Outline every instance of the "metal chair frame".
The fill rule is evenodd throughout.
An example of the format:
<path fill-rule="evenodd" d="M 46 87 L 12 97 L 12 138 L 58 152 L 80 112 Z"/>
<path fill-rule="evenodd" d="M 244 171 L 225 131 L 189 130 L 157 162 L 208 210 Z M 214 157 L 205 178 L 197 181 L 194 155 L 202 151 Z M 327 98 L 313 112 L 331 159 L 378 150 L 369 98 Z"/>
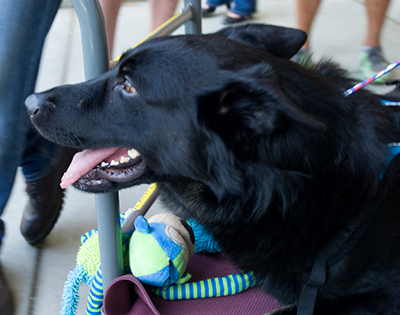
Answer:
<path fill-rule="evenodd" d="M 119 197 L 118 193 L 95 194 L 96 211 L 100 249 L 103 284 L 104 290 L 116 278 L 123 275 L 122 240 L 121 229 L 119 215 Z M 85 75 L 85 79 L 89 80 L 94 78 L 109 70 L 110 61 L 109 59 L 107 38 L 103 14 L 98 0 L 70 0 L 77 14 L 81 30 Z M 182 25 L 185 25 L 185 34 L 201 34 L 201 0 L 184 0 L 184 7 L 181 13 L 176 15 L 150 35 L 146 40 L 156 37 L 169 35 Z"/>

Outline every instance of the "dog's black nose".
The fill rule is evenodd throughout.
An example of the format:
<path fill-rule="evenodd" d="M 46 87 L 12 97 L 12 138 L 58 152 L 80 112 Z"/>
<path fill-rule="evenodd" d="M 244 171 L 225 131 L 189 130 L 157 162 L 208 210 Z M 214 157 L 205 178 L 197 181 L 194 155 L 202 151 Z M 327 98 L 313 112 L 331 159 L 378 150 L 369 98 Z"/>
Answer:
<path fill-rule="evenodd" d="M 27 111 L 30 116 L 34 116 L 38 114 L 40 111 L 40 104 L 39 99 L 35 94 L 31 94 L 25 101 L 25 105 L 27 109 Z"/>

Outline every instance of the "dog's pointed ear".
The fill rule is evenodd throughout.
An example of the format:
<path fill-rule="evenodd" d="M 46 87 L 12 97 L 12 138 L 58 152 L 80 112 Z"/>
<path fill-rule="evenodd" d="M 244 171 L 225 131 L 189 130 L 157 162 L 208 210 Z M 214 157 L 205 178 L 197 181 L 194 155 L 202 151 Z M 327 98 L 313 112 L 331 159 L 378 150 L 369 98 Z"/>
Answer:
<path fill-rule="evenodd" d="M 264 50 L 278 57 L 289 59 L 297 53 L 304 44 L 307 38 L 307 34 L 303 31 L 296 29 L 271 25 L 257 24 L 245 24 L 239 26 L 229 27 L 222 29 L 214 34 L 218 36 L 221 36 L 241 42 L 252 47 Z"/>
<path fill-rule="evenodd" d="M 316 118 L 302 110 L 290 99 L 285 94 L 275 82 L 273 70 L 267 65 L 263 64 L 242 70 L 238 73 L 224 73 L 225 79 L 221 87 L 212 91 L 208 91 L 198 97 L 198 118 L 199 122 L 220 135 L 225 140 L 232 142 L 242 142 L 247 140 L 256 135 L 270 135 L 278 131 L 283 131 L 293 124 L 299 124 L 317 130 L 326 130 L 326 125 Z"/>

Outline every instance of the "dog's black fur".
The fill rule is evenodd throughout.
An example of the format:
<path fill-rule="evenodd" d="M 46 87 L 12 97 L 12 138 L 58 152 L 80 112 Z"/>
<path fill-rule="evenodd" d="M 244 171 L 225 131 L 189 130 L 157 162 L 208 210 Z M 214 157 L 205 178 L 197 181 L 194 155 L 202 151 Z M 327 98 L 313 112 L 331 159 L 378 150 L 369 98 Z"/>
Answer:
<path fill-rule="evenodd" d="M 59 87 L 30 98 L 27 105 L 33 123 L 44 137 L 61 144 L 81 149 L 108 147 L 132 147 L 139 151 L 143 159 L 138 177 L 127 182 L 104 180 L 100 172 L 84 177 L 75 184 L 78 188 L 93 192 L 110 191 L 144 183 L 158 182 L 163 199 L 171 210 L 179 211 L 186 217 L 193 217 L 210 230 L 223 249 L 237 266 L 245 270 L 254 270 L 267 291 L 284 304 L 297 303 L 314 260 L 323 247 L 355 218 L 370 214 L 372 208 L 381 203 L 365 233 L 352 250 L 339 262 L 328 268 L 327 282 L 319 291 L 314 314 L 400 314 L 400 225 L 399 174 L 400 162 L 395 158 L 382 181 L 378 178 L 385 165 L 388 144 L 400 141 L 399 115 L 397 109 L 380 105 L 377 95 L 363 90 L 345 98 L 342 94 L 355 83 L 344 72 L 331 62 L 318 62 L 312 70 L 289 61 L 304 43 L 306 35 L 298 30 L 262 25 L 250 24 L 222 30 L 214 34 L 170 37 L 151 40 L 124 54 L 116 68 L 93 80 L 77 85 Z M 126 93 L 124 83 L 126 78 L 137 91 L 132 94 Z M 295 314 L 295 309 L 279 312 L 283 314 Z"/>

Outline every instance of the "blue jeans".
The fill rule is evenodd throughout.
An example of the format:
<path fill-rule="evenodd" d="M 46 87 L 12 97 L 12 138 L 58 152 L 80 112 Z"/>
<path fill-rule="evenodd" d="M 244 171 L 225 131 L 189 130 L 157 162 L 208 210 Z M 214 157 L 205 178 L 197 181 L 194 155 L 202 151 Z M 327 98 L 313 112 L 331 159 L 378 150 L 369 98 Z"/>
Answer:
<path fill-rule="evenodd" d="M 30 121 L 24 105 L 25 98 L 34 91 L 44 41 L 62 0 L 1 0 L 0 19 L 0 160 L 0 216 L 4 209 L 12 188 L 18 166 L 22 166 L 23 173 L 27 181 L 34 181 L 46 175 L 55 164 L 60 148 L 56 145 L 42 138 L 34 129 Z M 0 218 L 0 245 L 4 232 L 4 225 Z"/>
<path fill-rule="evenodd" d="M 244 17 L 249 16 L 251 16 L 255 11 L 256 4 L 256 0 L 237 0 L 233 1 L 217 0 L 208 0 L 207 3 L 210 7 L 214 7 L 225 4 L 231 3 L 231 6 L 233 2 L 233 7 L 231 7 L 230 11 Z"/>

